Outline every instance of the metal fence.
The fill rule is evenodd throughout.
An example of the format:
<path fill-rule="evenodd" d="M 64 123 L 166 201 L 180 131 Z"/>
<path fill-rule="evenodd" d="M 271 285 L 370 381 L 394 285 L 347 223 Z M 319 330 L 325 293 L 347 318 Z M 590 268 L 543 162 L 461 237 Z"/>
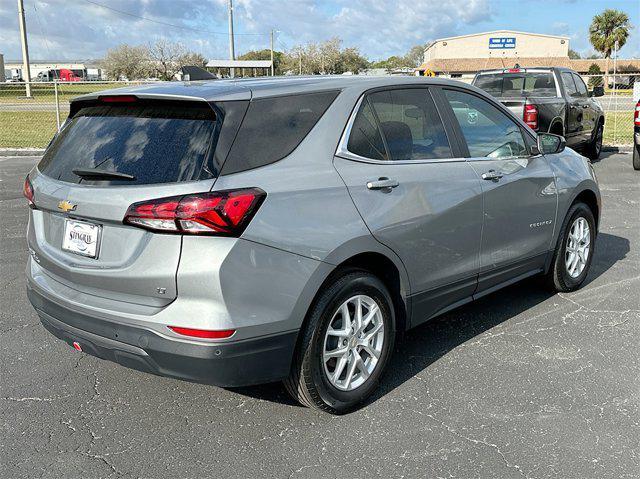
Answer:
<path fill-rule="evenodd" d="M 92 81 L 88 82 L 30 82 L 30 96 L 27 96 L 27 86 L 24 82 L 16 83 L 0 83 L 0 148 L 44 148 L 55 134 L 68 115 L 70 99 L 84 94 L 128 86 L 141 84 L 144 82 L 103 82 Z"/>
<path fill-rule="evenodd" d="M 0 148 L 44 148 L 68 115 L 70 99 L 83 94 L 126 86 L 142 84 L 144 82 L 31 82 L 31 97 L 26 97 L 26 85 L 22 83 L 0 83 Z M 605 96 L 597 98 L 605 111 L 604 144 L 608 146 L 630 145 L 633 141 L 633 115 L 635 104 L 630 86 L 620 81 L 613 82 L 609 75 L 609 85 L 616 88 L 605 88 Z M 584 77 L 591 89 L 597 85 L 604 85 L 603 75 Z"/>

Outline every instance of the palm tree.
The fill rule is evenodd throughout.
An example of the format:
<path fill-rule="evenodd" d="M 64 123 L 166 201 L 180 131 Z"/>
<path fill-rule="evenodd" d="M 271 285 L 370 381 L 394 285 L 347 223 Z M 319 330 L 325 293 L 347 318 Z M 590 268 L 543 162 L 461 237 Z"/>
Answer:
<path fill-rule="evenodd" d="M 601 14 L 594 16 L 589 29 L 589 35 L 590 41 L 595 50 L 603 54 L 606 60 L 605 75 L 605 85 L 608 85 L 609 59 L 614 48 L 616 41 L 618 42 L 618 48 L 620 48 L 626 43 L 631 25 L 627 14 L 621 11 L 610 9 L 606 9 Z"/>

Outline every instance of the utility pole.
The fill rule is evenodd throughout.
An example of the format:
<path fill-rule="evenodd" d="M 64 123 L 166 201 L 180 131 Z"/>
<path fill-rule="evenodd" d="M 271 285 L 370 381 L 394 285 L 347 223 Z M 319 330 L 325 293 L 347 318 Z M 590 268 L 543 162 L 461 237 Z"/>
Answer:
<path fill-rule="evenodd" d="M 23 0 L 18 0 L 19 25 L 20 29 L 22 51 L 23 63 L 23 79 L 25 82 L 25 89 L 26 97 L 31 98 L 31 80 L 29 60 L 27 40 L 26 27 L 24 11 Z"/>
<path fill-rule="evenodd" d="M 229 48 L 230 60 L 235 60 L 234 43 L 233 20 L 233 0 L 228 0 L 228 9 L 229 31 Z M 235 68 L 231 67 L 230 70 L 230 75 L 233 79 L 235 76 Z"/>
<path fill-rule="evenodd" d="M 274 76 L 274 31 L 275 30 L 271 29 L 270 38 L 271 62 L 271 76 Z"/>

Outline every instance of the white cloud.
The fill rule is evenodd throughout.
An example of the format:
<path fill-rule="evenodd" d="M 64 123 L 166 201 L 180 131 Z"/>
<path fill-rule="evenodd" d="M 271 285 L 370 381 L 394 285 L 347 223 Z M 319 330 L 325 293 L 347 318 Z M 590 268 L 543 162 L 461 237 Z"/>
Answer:
<path fill-rule="evenodd" d="M 268 33 L 271 28 L 279 30 L 277 48 L 291 47 L 295 44 L 323 40 L 336 36 L 343 38 L 345 46 L 356 46 L 373 59 L 396 54 L 402 54 L 412 46 L 442 36 L 455 35 L 467 26 L 491 19 L 492 14 L 489 0 L 335 0 L 328 2 L 309 0 L 235 0 L 236 32 L 241 33 Z M 93 4 L 86 0 L 30 0 L 25 6 L 31 53 L 32 58 L 84 59 L 102 57 L 107 49 L 120 43 L 144 44 L 162 37 L 181 42 L 188 47 L 209 57 L 227 56 L 228 41 L 226 36 L 175 28 L 134 17 L 142 16 L 152 20 L 192 28 L 224 33 L 227 29 L 227 0 L 94 0 L 113 9 L 128 12 L 130 16 Z M 14 3 L 0 0 L 0 44 L 6 59 L 19 57 L 17 12 Z M 237 35 L 236 52 L 268 47 L 268 36 Z"/>

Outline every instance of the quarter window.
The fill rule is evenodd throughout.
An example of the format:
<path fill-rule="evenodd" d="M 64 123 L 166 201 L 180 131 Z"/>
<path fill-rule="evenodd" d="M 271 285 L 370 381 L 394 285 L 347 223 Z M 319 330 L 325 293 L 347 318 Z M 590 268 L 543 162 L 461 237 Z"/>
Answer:
<path fill-rule="evenodd" d="M 470 157 L 494 159 L 530 156 L 519 126 L 505 114 L 493 105 L 477 96 L 455 90 L 445 90 L 444 91 L 449 104 L 452 108 L 468 147 Z"/>

